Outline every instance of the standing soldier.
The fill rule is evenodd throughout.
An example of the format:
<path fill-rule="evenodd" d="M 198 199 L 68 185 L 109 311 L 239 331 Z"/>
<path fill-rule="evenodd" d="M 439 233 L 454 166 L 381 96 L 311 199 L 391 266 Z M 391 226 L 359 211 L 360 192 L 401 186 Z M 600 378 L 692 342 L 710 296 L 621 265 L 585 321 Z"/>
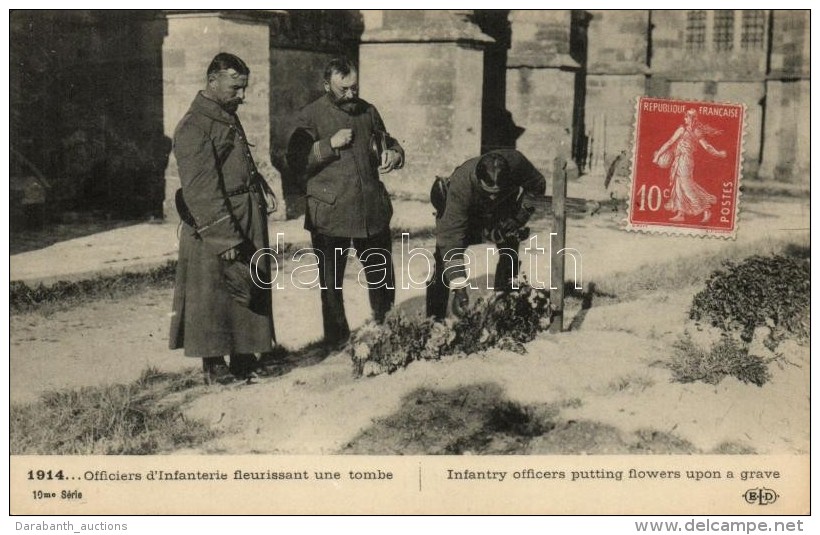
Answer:
<path fill-rule="evenodd" d="M 454 290 L 453 312 L 460 316 L 469 304 L 467 292 L 467 271 L 464 264 L 464 256 L 468 246 L 490 241 L 496 244 L 500 253 L 495 275 L 495 289 L 500 291 L 509 290 L 519 273 L 518 249 L 520 242 L 528 237 L 529 229 L 525 226 L 536 206 L 539 197 L 543 197 L 546 185 L 544 177 L 520 152 L 510 149 L 498 149 L 468 160 L 458 167 L 448 179 L 436 179 L 431 194 L 431 200 L 437 212 L 436 227 L 435 272 L 427 287 L 426 304 L 427 315 L 441 321 L 446 314 L 450 288 Z"/>
<path fill-rule="evenodd" d="M 170 349 L 184 348 L 185 356 L 202 358 L 206 383 L 224 383 L 236 378 L 249 381 L 255 377 L 256 353 L 271 352 L 274 336 L 271 295 L 254 284 L 250 275 L 250 261 L 255 251 L 269 246 L 267 222 L 269 189 L 255 166 L 244 131 L 235 111 L 243 101 L 248 83 L 249 69 L 241 59 L 231 54 L 219 53 L 208 66 L 206 88 L 199 92 L 177 127 L 174 136 L 174 151 L 182 187 L 177 193 L 177 204 L 183 224 L 181 230 L 170 338 Z M 270 260 L 265 255 L 255 265 L 260 278 L 270 281 Z M 225 363 L 224 355 L 230 355 L 230 366 Z"/>
<path fill-rule="evenodd" d="M 298 148 L 289 151 L 289 165 L 302 175 L 306 191 L 305 228 L 311 232 L 312 244 L 318 263 L 325 345 L 332 348 L 347 341 L 350 333 L 345 311 L 342 286 L 349 248 L 353 247 L 365 270 L 370 304 L 375 321 L 382 321 L 394 302 L 395 294 L 390 223 L 393 211 L 388 192 L 378 176 L 400 168 L 404 165 L 404 151 L 396 140 L 388 135 L 382 119 L 374 106 L 358 97 L 358 70 L 352 62 L 342 57 L 330 61 L 324 72 L 325 95 L 304 107 L 299 114 L 295 131 L 289 144 Z"/>

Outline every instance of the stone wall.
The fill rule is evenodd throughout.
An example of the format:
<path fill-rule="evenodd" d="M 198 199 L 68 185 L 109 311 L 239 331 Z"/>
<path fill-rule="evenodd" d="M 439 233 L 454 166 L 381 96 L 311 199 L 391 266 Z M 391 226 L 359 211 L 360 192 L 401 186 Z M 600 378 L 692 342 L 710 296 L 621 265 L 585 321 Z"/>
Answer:
<path fill-rule="evenodd" d="M 551 177 L 554 158 L 560 155 L 572 165 L 572 140 L 575 107 L 580 104 L 576 99 L 576 78 L 582 66 L 572 56 L 571 38 L 572 14 L 569 10 L 546 11 L 516 10 L 509 13 L 511 28 L 511 47 L 507 59 L 506 108 L 511 112 L 513 121 L 524 130 L 517 140 L 516 148 L 526 155 L 545 176 Z"/>
<path fill-rule="evenodd" d="M 571 163 L 572 125 L 572 104 L 575 87 L 575 73 L 551 68 L 539 68 L 520 67 L 508 70 L 507 84 L 508 92 L 508 107 L 517 125 L 525 129 L 523 134 L 518 138 L 516 148 L 528 157 L 537 168 L 547 177 L 551 177 L 554 158 L 560 155 Z"/>
<path fill-rule="evenodd" d="M 772 36 L 770 67 L 770 78 L 808 78 L 810 74 L 810 12 L 806 10 L 795 10 L 791 11 L 775 10 L 771 12 Z"/>
<path fill-rule="evenodd" d="M 631 75 L 588 74 L 586 84 L 586 124 L 588 143 L 587 169 L 593 172 L 600 173 L 606 172 L 614 160 L 625 154 L 630 156 L 634 133 L 634 126 L 637 98 L 645 93 L 645 76 L 641 74 Z"/>
<path fill-rule="evenodd" d="M 765 84 L 765 137 L 763 141 L 762 160 L 759 174 L 763 177 L 783 181 L 808 181 L 811 149 L 810 144 L 810 23 L 808 11 L 772 11 L 772 45 L 769 76 Z"/>
<path fill-rule="evenodd" d="M 631 151 L 637 97 L 645 93 L 649 47 L 649 13 L 645 11 L 597 11 L 590 11 L 585 104 L 585 124 L 588 144 L 587 169 L 597 173 L 605 173 L 616 159 L 624 159 Z"/>
<path fill-rule="evenodd" d="M 12 147 L 53 182 L 54 211 L 97 210 L 111 217 L 162 213 L 163 199 L 170 199 L 178 186 L 176 163 L 169 159 L 170 137 L 197 92 L 205 86 L 205 69 L 216 52 L 231 51 L 247 61 L 252 71 L 247 102 L 240 110 L 259 168 L 276 190 L 286 194 L 289 216 L 301 213 L 302 200 L 288 175 L 283 150 L 292 114 L 322 92 L 321 75 L 327 60 L 341 53 L 359 60 L 361 96 L 377 105 L 390 131 L 407 149 L 407 168 L 385 178 L 391 192 L 409 197 L 425 198 L 433 175 L 449 174 L 456 165 L 488 148 L 515 145 L 549 177 L 557 154 L 578 163 L 581 172 L 602 172 L 623 150 L 628 150 L 637 95 L 744 102 L 747 106 L 746 162 L 747 179 L 755 175 L 784 181 L 808 180 L 810 122 L 810 11 L 704 10 L 694 20 L 688 10 L 256 10 L 218 11 L 14 11 L 10 14 L 10 134 Z M 163 212 L 172 219 L 177 217 L 167 200 Z M 26 172 L 16 161 L 11 166 L 12 175 Z M 694 42 L 692 29 L 701 23 L 702 34 Z"/>
<path fill-rule="evenodd" d="M 428 198 L 431 183 L 436 175 L 448 175 L 465 160 L 478 155 L 481 150 L 483 79 L 483 44 L 491 41 L 461 12 L 403 11 L 405 12 L 365 13 L 365 30 L 360 48 L 360 80 L 361 96 L 377 107 L 390 134 L 400 141 L 406 152 L 406 164 L 403 169 L 382 177 L 392 195 L 423 199 Z"/>
<path fill-rule="evenodd" d="M 799 112 L 799 106 L 808 106 L 809 55 L 808 41 L 809 21 L 807 11 L 775 11 L 733 10 L 730 18 L 732 22 L 730 35 L 722 46 L 717 43 L 717 10 L 703 11 L 705 28 L 702 46 L 694 46 L 686 41 L 692 37 L 686 26 L 691 24 L 686 11 L 652 11 L 652 77 L 649 94 L 656 96 L 697 100 L 741 102 L 747 105 L 745 154 L 743 166 L 745 178 L 763 177 L 784 180 L 803 174 L 809 163 L 808 152 L 794 149 L 808 143 L 809 117 Z M 758 22 L 757 38 L 752 40 L 748 22 L 754 19 Z"/>
<path fill-rule="evenodd" d="M 761 103 L 765 102 L 766 87 L 764 81 L 754 81 L 750 82 L 742 81 L 735 82 L 725 81 L 717 85 L 713 100 L 719 102 L 725 102 L 742 103 L 746 105 L 746 131 L 743 161 L 743 172 L 745 177 L 752 178 L 757 176 L 762 156 L 761 150 L 765 131 L 769 128 L 764 122 L 764 108 Z"/>
<path fill-rule="evenodd" d="M 587 72 L 594 74 L 624 75 L 647 74 L 649 23 L 649 13 L 644 10 L 591 10 L 589 14 Z"/>
<path fill-rule="evenodd" d="M 405 150 L 406 164 L 402 170 L 382 177 L 392 194 L 418 198 L 425 198 L 436 175 L 449 175 L 458 164 L 479 154 L 481 146 L 481 54 L 475 50 L 465 49 L 448 43 L 414 44 L 391 43 L 374 45 L 364 44 L 361 48 L 361 96 L 377 107 L 390 134 L 400 142 Z"/>
<path fill-rule="evenodd" d="M 744 80 L 760 80 L 766 75 L 766 32 L 764 27 L 761 42 L 755 45 L 745 47 L 741 41 L 743 33 L 743 14 L 741 10 L 733 10 L 729 49 L 724 49 L 716 42 L 718 38 L 715 23 L 718 10 L 704 10 L 705 19 L 704 24 L 703 44 L 699 48 L 693 44 L 687 44 L 688 10 L 657 10 L 652 12 L 652 45 L 651 64 L 653 76 L 675 80 L 719 82 L 725 80 L 735 81 Z"/>
<path fill-rule="evenodd" d="M 810 109 L 810 84 L 808 80 L 793 80 L 789 81 L 771 80 L 766 83 L 767 103 L 766 126 L 766 136 L 763 146 L 763 156 L 759 176 L 786 182 L 808 182 L 809 177 L 811 149 L 810 142 L 810 122 L 808 110 Z"/>

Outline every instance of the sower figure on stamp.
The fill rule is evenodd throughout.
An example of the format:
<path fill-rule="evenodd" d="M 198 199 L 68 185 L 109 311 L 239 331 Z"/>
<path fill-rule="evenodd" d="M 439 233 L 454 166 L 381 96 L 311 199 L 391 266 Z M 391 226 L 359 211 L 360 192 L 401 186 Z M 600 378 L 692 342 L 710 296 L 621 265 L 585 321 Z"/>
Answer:
<path fill-rule="evenodd" d="M 170 337 L 170 349 L 184 348 L 185 356 L 202 358 L 206 383 L 227 382 L 236 378 L 251 381 L 255 376 L 256 354 L 270 352 L 275 336 L 272 315 L 271 292 L 263 290 L 251 280 L 250 263 L 255 251 L 269 247 L 267 215 L 275 203 L 266 184 L 255 166 L 244 131 L 235 111 L 243 102 L 250 69 L 241 59 L 231 54 L 219 53 L 207 69 L 206 88 L 198 93 L 188 111 L 178 124 L 174 136 L 174 153 L 180 174 L 181 190 L 177 192 L 177 205 L 182 221 Z M 271 281 L 269 256 L 262 256 L 254 265 L 261 280 Z M 225 355 L 230 356 L 230 365 L 226 364 Z"/>
<path fill-rule="evenodd" d="M 520 242 L 528 237 L 529 229 L 525 226 L 535 209 L 539 197 L 543 197 L 546 185 L 544 177 L 520 152 L 510 149 L 499 149 L 469 160 L 457 168 L 448 179 L 436 179 L 431 192 L 431 201 L 436 209 L 436 229 L 435 272 L 428 285 L 426 299 L 427 315 L 441 321 L 446 314 L 450 290 L 454 290 L 453 312 L 460 316 L 469 304 L 467 292 L 467 271 L 464 265 L 464 255 L 468 246 L 490 241 L 497 245 L 499 256 L 495 277 L 494 288 L 498 291 L 508 291 L 517 277 L 519 269 L 518 250 Z"/>
<path fill-rule="evenodd" d="M 653 163 L 663 167 L 670 167 L 669 177 L 671 189 L 669 201 L 664 205 L 665 209 L 676 212 L 669 221 L 683 222 L 685 215 L 702 215 L 702 222 L 707 222 L 711 217 L 711 206 L 717 203 L 717 198 L 698 184 L 694 178 L 694 158 L 697 146 L 701 147 L 714 157 L 725 158 L 727 154 L 725 150 L 717 150 L 706 140 L 706 136 L 718 134 L 718 130 L 698 121 L 696 109 L 688 109 L 684 117 L 684 125 L 678 127 L 671 137 L 653 154 Z M 674 144 L 674 156 L 669 152 Z"/>
<path fill-rule="evenodd" d="M 342 286 L 347 259 L 351 246 L 364 267 L 371 310 L 376 321 L 382 321 L 394 302 L 395 294 L 390 223 L 393 211 L 388 193 L 379 175 L 401 168 L 404 163 L 404 151 L 396 140 L 388 135 L 383 121 L 375 107 L 358 97 L 358 72 L 355 64 L 343 57 L 330 60 L 324 72 L 325 95 L 304 107 L 298 115 L 289 150 L 289 165 L 300 173 L 306 190 L 305 228 L 311 232 L 312 244 L 318 263 L 325 345 L 335 347 L 347 341 L 350 333 L 345 311 Z M 294 143 L 293 139 L 300 137 L 303 141 Z"/>

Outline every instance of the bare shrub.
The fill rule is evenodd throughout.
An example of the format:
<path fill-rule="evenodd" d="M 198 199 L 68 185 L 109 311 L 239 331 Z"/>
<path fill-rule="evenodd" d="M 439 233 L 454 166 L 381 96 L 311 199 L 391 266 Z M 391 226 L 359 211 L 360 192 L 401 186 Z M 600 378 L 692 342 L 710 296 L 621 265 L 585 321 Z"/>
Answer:
<path fill-rule="evenodd" d="M 773 254 L 750 256 L 740 261 L 727 261 L 710 275 L 703 289 L 694 296 L 690 310 L 690 317 L 700 329 L 704 323 L 720 330 L 721 336 L 707 351 L 698 347 L 687 333 L 674 346 L 675 351 L 670 366 L 675 380 L 680 382 L 703 381 L 710 384 L 717 384 L 727 375 L 735 377 L 744 382 L 762 386 L 772 377 L 767 366 L 771 360 L 749 353 L 757 329 L 763 329 L 768 333 L 762 345 L 774 353 L 781 342 L 787 338 L 806 344 L 809 336 L 810 267 L 808 258 Z"/>
<path fill-rule="evenodd" d="M 808 342 L 809 335 L 810 279 L 809 260 L 780 255 L 761 256 L 753 255 L 738 263 L 726 262 L 722 268 L 713 272 L 702 291 L 694 296 L 689 317 L 697 322 L 705 322 L 729 334 L 736 334 L 746 343 L 751 343 L 756 327 L 768 327 L 770 335 L 766 345 L 772 351 L 785 337 L 791 337 L 802 343 Z"/>

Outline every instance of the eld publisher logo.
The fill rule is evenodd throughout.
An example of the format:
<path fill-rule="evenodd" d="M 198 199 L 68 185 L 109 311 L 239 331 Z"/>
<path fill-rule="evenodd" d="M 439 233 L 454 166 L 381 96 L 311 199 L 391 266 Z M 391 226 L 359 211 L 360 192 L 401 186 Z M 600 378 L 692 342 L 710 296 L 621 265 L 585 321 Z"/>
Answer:
<path fill-rule="evenodd" d="M 758 488 L 756 489 L 750 489 L 745 492 L 743 496 L 747 503 L 751 505 L 757 504 L 758 505 L 769 505 L 775 503 L 779 496 L 774 490 L 763 488 Z"/>

